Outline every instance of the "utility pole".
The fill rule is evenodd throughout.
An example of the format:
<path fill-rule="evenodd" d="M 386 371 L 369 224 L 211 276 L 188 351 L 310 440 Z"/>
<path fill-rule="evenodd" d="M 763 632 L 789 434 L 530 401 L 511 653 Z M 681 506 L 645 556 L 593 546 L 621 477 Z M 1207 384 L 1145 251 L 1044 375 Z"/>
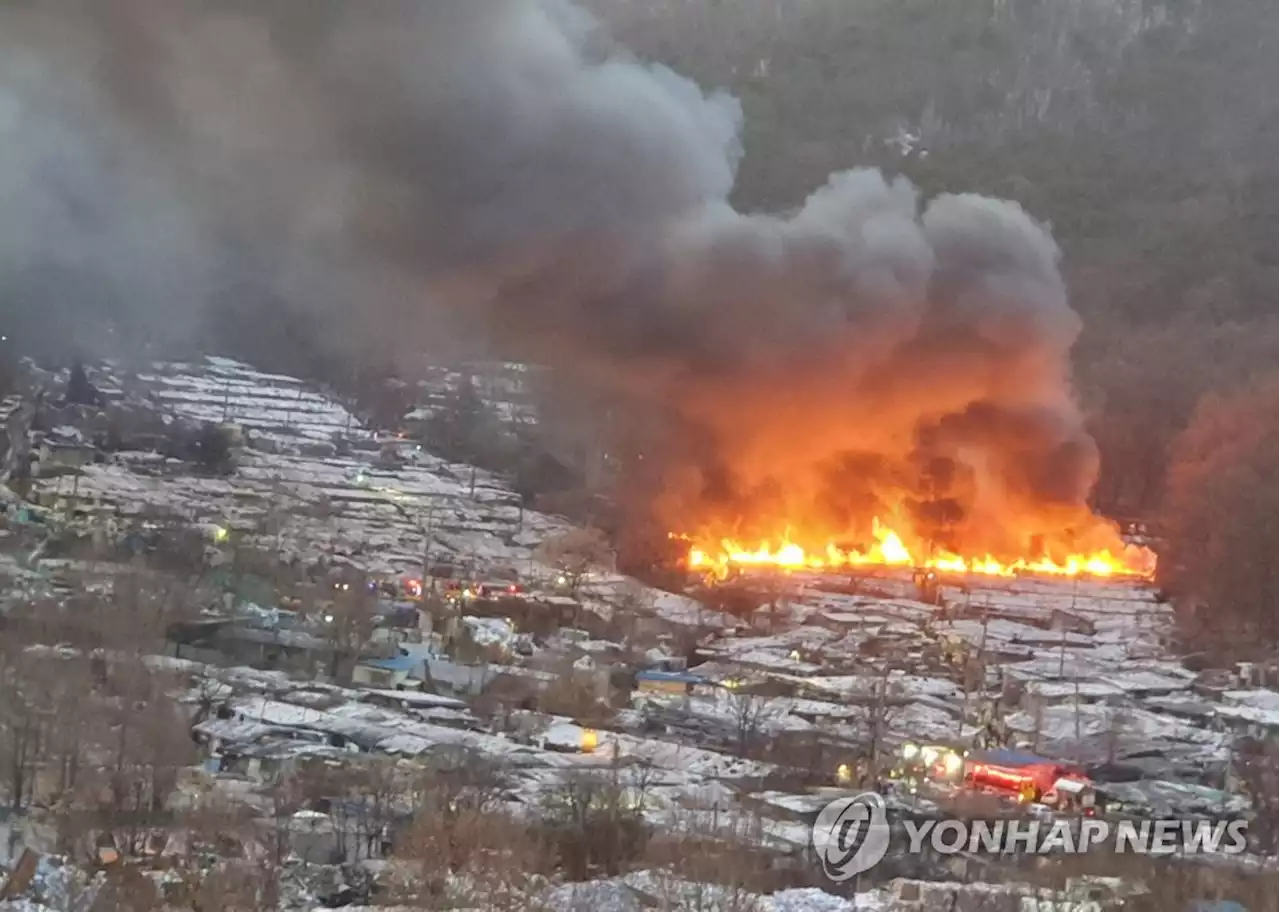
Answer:
<path fill-rule="evenodd" d="M 346 407 L 345 436 L 349 438 L 350 436 L 353 417 L 353 410 L 357 407 L 357 403 L 359 382 L 359 370 L 357 362 L 353 362 L 352 366 L 350 400 L 350 404 Z"/>
<path fill-rule="evenodd" d="M 1074 759 L 1078 760 L 1080 755 L 1081 747 L 1081 732 L 1080 709 L 1080 685 L 1079 678 L 1077 675 L 1074 682 L 1074 716 L 1075 738 L 1074 743 L 1077 754 Z"/>
<path fill-rule="evenodd" d="M 293 404 L 290 405 L 286 411 L 285 418 L 285 426 L 286 430 L 291 429 L 291 421 L 296 404 L 300 404 L 306 388 L 300 386 L 298 390 L 298 394 Z"/>
<path fill-rule="evenodd" d="M 71 495 L 66 510 L 66 518 L 69 523 L 74 513 L 75 506 L 78 499 L 78 487 L 80 479 L 80 472 L 78 466 L 73 477 L 73 483 Z"/>
<path fill-rule="evenodd" d="M 890 662 L 884 659 L 875 694 L 875 701 L 872 721 L 870 767 L 867 778 L 870 787 L 878 791 L 879 783 L 879 757 L 885 725 L 886 704 L 890 671 Z"/>
<path fill-rule="evenodd" d="M 1058 679 L 1063 680 L 1065 676 L 1065 651 L 1067 643 L 1067 632 L 1065 624 L 1061 632 L 1060 647 L 1060 657 L 1058 673 Z"/>
<path fill-rule="evenodd" d="M 979 645 L 979 661 L 984 662 L 985 651 L 989 622 L 990 599 L 988 598 L 983 606 L 982 629 Z"/>
<path fill-rule="evenodd" d="M 420 590 L 420 600 L 425 608 L 429 581 L 432 591 L 434 591 L 434 579 L 431 575 L 430 558 L 430 548 L 433 534 L 434 502 L 429 502 L 427 509 L 427 519 L 424 531 L 422 562 L 422 574 Z"/>
<path fill-rule="evenodd" d="M 982 630 L 975 662 L 971 663 L 967 658 L 962 673 L 963 696 L 961 713 L 958 722 L 957 736 L 962 735 L 970 694 L 970 671 L 975 669 L 982 679 L 976 683 L 980 693 L 985 690 L 985 645 L 987 636 L 989 617 L 989 600 L 984 606 L 982 622 Z"/>

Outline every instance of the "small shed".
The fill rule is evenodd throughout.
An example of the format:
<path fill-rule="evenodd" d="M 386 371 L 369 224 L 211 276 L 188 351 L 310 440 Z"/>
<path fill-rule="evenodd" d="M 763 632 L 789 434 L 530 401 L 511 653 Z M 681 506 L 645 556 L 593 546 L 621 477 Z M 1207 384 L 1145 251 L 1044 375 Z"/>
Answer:
<path fill-rule="evenodd" d="M 403 654 L 394 657 L 384 658 L 365 658 L 358 661 L 352 671 L 351 679 L 353 684 L 376 688 L 396 690 L 411 686 L 415 688 L 419 685 L 418 679 L 412 680 L 415 671 L 418 671 L 422 661 Z"/>
<path fill-rule="evenodd" d="M 687 672 L 669 672 L 653 670 L 639 671 L 635 677 L 637 690 L 641 692 L 682 694 L 687 695 L 692 694 L 695 687 L 706 684 L 705 679 Z"/>

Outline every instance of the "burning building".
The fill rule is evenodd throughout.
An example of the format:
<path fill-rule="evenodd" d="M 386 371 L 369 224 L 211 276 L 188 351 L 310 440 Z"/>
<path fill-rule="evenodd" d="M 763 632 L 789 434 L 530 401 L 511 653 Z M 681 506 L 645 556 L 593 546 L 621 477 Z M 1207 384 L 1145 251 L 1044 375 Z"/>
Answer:
<path fill-rule="evenodd" d="M 60 275 L 131 304 L 148 328 L 181 326 L 173 288 L 199 308 L 234 293 L 308 318 L 336 340 L 408 357 L 445 335 L 484 336 L 502 356 L 550 365 L 572 387 L 603 391 L 630 431 L 644 427 L 621 483 L 653 492 L 643 503 L 669 531 L 690 535 L 693 566 L 905 564 L 983 572 L 1105 573 L 1147 570 L 1146 559 L 1085 508 L 1098 459 L 1071 390 L 1069 353 L 1080 327 L 1058 271 L 1058 251 L 1047 230 L 1015 203 L 964 194 L 925 198 L 906 180 L 863 169 L 836 173 L 787 216 L 737 210 L 728 202 L 743 151 L 739 102 L 615 47 L 590 18 L 566 0 L 487 0 L 483 3 L 275 4 L 127 3 L 111 18 L 76 0 L 0 12 L 0 78 L 13 103 L 4 188 L 27 229 L 0 237 L 0 257 L 38 285 Z"/>

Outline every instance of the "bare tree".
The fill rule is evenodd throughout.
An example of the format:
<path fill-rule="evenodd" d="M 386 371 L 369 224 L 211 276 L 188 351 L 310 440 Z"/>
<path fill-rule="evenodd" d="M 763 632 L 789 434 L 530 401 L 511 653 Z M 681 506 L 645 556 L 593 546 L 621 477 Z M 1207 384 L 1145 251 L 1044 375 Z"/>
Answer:
<path fill-rule="evenodd" d="M 264 912 L 277 907 L 279 869 L 258 840 L 253 824 L 253 811 L 246 805 L 233 802 L 221 791 L 212 788 L 195 796 L 176 821 L 186 838 L 186 851 L 172 860 L 172 889 L 165 889 L 171 905 L 201 912 L 229 909 Z"/>
<path fill-rule="evenodd" d="M 1126 745 L 1132 733 L 1132 714 L 1124 707 L 1114 707 L 1108 713 L 1106 735 L 1106 743 L 1107 759 L 1109 763 L 1114 763 L 1123 753 Z M 1077 744 L 1079 739 L 1077 735 Z"/>
<path fill-rule="evenodd" d="M 1167 541 L 1158 568 L 1161 584 L 1177 598 L 1194 631 L 1211 637 L 1210 645 L 1224 648 L 1234 655 L 1276 642 L 1275 593 L 1277 586 L 1277 518 L 1270 505 L 1276 500 L 1277 420 L 1277 387 L 1273 372 L 1271 377 L 1230 397 L 1208 397 L 1199 405 L 1190 425 L 1177 441 L 1164 503 L 1164 524 Z"/>
<path fill-rule="evenodd" d="M 1255 814 L 1250 826 L 1250 835 L 1261 852 L 1272 856 L 1276 853 L 1278 838 L 1277 819 L 1280 802 L 1278 795 L 1278 770 L 1280 762 L 1275 741 L 1250 738 L 1238 738 L 1233 746 L 1231 758 L 1231 768 L 1242 790 L 1250 798 Z"/>
<path fill-rule="evenodd" d="M 649 830 L 643 818 L 643 806 L 616 767 L 608 772 L 577 772 L 567 775 L 559 785 L 545 794 L 540 815 L 539 830 L 556 862 L 571 880 L 583 880 L 596 876 L 615 876 L 628 863 L 640 855 L 649 837 Z"/>
<path fill-rule="evenodd" d="M 593 529 L 574 529 L 548 538 L 538 547 L 535 556 L 538 560 L 557 569 L 565 578 L 564 586 L 572 594 L 576 594 L 585 575 L 594 567 L 606 567 L 612 569 L 614 562 L 614 555 L 603 532 Z"/>
<path fill-rule="evenodd" d="M 6 697 L 0 701 L 0 759 L 3 763 L 8 804 L 11 811 L 19 811 L 30 802 L 44 734 L 52 718 L 54 697 L 51 677 L 40 667 L 50 659 L 22 648 L 16 644 L 4 643 L 0 651 L 0 683 Z"/>
<path fill-rule="evenodd" d="M 126 865 L 113 865 L 107 871 L 101 885 L 94 896 L 92 908 L 104 912 L 160 912 L 165 904 L 156 883 L 137 867 Z"/>
<path fill-rule="evenodd" d="M 758 741 L 762 726 L 768 715 L 768 701 L 759 695 L 732 690 L 728 692 L 727 701 L 733 721 L 737 749 L 742 756 L 748 754 Z"/>
<path fill-rule="evenodd" d="M 539 710 L 548 714 L 567 716 L 581 724 L 597 727 L 604 726 L 614 713 L 608 703 L 602 700 L 594 679 L 597 674 L 594 670 L 581 670 L 575 667 L 572 661 L 567 658 L 557 662 L 548 669 L 555 676 L 540 692 L 536 701 Z"/>
<path fill-rule="evenodd" d="M 542 908 L 538 897 L 547 883 L 537 873 L 542 865 L 542 849 L 525 824 L 512 819 L 501 807 L 502 773 L 491 761 L 467 751 L 445 750 L 429 759 L 410 780 L 407 793 L 414 809 L 413 821 L 395 844 L 395 856 L 411 865 L 414 876 L 392 888 L 394 899 L 428 908 L 473 907 L 503 911 Z"/>
<path fill-rule="evenodd" d="M 971 694 L 976 692 L 980 698 L 986 682 L 986 668 L 984 656 L 980 650 L 978 655 L 970 657 L 966 656 L 961 672 L 962 684 L 962 694 L 961 711 L 958 718 L 957 727 L 957 734 L 962 733 L 967 718 Z"/>
<path fill-rule="evenodd" d="M 620 588 L 614 605 L 613 628 L 616 638 L 634 647 L 641 618 L 651 614 L 653 609 L 654 599 L 654 592 L 633 580 L 628 579 Z"/>
<path fill-rule="evenodd" d="M 335 794 L 328 796 L 337 800 L 340 811 L 338 815 L 342 829 L 351 828 L 355 838 L 354 854 L 356 859 L 380 857 L 383 853 L 383 845 L 390 842 L 392 827 L 396 817 L 395 808 L 397 798 L 407 789 L 411 774 L 393 758 L 382 756 L 364 758 L 360 763 L 345 765 L 338 771 Z"/>
<path fill-rule="evenodd" d="M 109 688 L 95 702 L 94 720 L 88 731 L 92 742 L 85 753 L 93 759 L 79 777 L 74 818 L 80 810 L 91 812 L 99 830 L 109 836 L 117 851 L 126 856 L 141 852 L 153 828 L 169 823 L 169 800 L 177 785 L 179 769 L 194 762 L 195 747 L 189 736 L 185 713 L 170 693 L 176 688 L 174 680 L 140 665 L 114 669 Z"/>
<path fill-rule="evenodd" d="M 675 810 L 647 846 L 644 857 L 651 877 L 647 891 L 652 893 L 660 909 L 695 910 L 699 912 L 754 912 L 759 909 L 760 891 L 769 887 L 767 873 L 772 866 L 763 849 L 763 832 L 761 818 L 739 811 Z"/>
<path fill-rule="evenodd" d="M 314 605 L 324 638 L 332 651 L 327 672 L 333 680 L 340 681 L 348 678 L 361 652 L 370 641 L 377 621 L 376 596 L 369 591 L 362 575 L 353 580 L 344 580 L 335 584 L 327 597 Z"/>
<path fill-rule="evenodd" d="M 862 724 L 866 740 L 866 761 L 860 783 L 864 788 L 878 784 L 881 770 L 881 754 L 893 719 L 901 710 L 903 703 L 902 689 L 889 682 L 890 667 L 886 661 L 881 667 L 877 676 L 869 686 L 866 693 L 860 697 Z"/>

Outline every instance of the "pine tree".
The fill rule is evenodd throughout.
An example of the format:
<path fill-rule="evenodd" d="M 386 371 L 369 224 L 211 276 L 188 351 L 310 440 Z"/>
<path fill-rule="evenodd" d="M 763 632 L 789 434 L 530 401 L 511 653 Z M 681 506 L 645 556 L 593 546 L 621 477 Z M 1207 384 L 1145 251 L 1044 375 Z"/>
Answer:
<path fill-rule="evenodd" d="M 82 364 L 77 361 L 71 369 L 65 394 L 65 400 L 69 403 L 92 406 L 99 405 L 101 400 L 99 392 L 88 379 Z"/>

